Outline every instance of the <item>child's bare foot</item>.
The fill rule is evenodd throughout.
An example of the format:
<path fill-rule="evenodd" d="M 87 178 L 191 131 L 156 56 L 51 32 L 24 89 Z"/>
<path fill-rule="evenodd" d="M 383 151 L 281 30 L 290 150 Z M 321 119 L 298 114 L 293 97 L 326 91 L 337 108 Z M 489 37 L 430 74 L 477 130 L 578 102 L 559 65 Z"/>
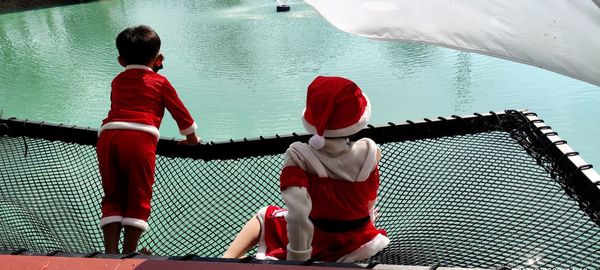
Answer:
<path fill-rule="evenodd" d="M 152 255 L 152 251 L 145 247 L 143 248 L 137 252 L 143 255 Z"/>

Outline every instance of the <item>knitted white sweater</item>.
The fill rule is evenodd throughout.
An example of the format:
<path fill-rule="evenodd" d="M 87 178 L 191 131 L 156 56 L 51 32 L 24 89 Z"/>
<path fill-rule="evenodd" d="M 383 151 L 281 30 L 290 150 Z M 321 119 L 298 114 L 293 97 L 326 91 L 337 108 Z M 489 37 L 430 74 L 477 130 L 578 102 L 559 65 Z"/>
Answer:
<path fill-rule="evenodd" d="M 307 144 L 298 142 L 291 144 L 285 154 L 285 166 L 298 166 L 309 174 L 354 182 L 365 181 L 376 166 L 381 154 L 379 149 L 371 139 L 365 138 L 351 143 L 345 137 L 340 139 L 327 139 L 324 147 L 319 150 L 315 150 Z M 311 199 L 305 187 L 291 186 L 280 192 L 288 210 L 286 218 L 289 243 L 287 247 L 287 260 L 306 260 L 310 258 L 312 250 L 311 244 L 314 230 L 313 225 L 309 218 L 312 207 Z M 369 206 L 370 210 L 376 202 L 372 201 Z"/>

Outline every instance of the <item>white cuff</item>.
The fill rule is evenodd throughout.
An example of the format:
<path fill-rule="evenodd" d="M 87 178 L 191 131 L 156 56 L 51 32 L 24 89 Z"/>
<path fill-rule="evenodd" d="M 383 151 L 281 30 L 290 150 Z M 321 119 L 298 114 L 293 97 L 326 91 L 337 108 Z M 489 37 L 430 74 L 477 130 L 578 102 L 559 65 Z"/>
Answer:
<path fill-rule="evenodd" d="M 289 244 L 287 247 L 287 260 L 304 261 L 305 261 L 311 258 L 312 251 L 312 247 L 309 248 L 309 249 L 301 251 L 294 250 L 289 247 Z"/>
<path fill-rule="evenodd" d="M 123 219 L 123 217 L 121 216 L 109 216 L 100 219 L 99 227 L 101 228 L 106 225 L 112 223 L 121 223 Z"/>
<path fill-rule="evenodd" d="M 192 134 L 197 129 L 197 125 L 194 121 L 191 126 L 185 129 L 181 130 L 180 129 L 180 134 L 184 136 L 186 136 Z"/>
<path fill-rule="evenodd" d="M 147 222 L 143 220 L 139 219 L 131 218 L 123 218 L 122 223 L 123 226 L 131 226 L 140 229 L 145 232 L 147 230 L 149 226 Z"/>

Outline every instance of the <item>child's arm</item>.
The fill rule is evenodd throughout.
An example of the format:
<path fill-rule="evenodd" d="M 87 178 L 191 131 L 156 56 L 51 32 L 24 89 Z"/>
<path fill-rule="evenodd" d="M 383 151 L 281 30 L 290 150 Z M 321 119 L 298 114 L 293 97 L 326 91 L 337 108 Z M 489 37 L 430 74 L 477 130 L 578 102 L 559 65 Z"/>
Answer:
<path fill-rule="evenodd" d="M 314 230 L 313 224 L 308 217 L 312 208 L 312 202 L 307 190 L 308 179 L 303 164 L 296 162 L 294 157 L 296 156 L 292 146 L 286 151 L 284 164 L 284 168 L 280 176 L 281 195 L 288 209 L 288 213 L 285 218 L 287 222 L 287 231 L 289 242 L 287 248 L 287 260 L 306 260 L 310 259 L 312 251 L 312 241 Z"/>
<path fill-rule="evenodd" d="M 375 205 L 377 201 L 377 191 L 379 187 L 379 184 L 377 184 L 375 188 L 374 187 L 375 192 L 373 194 L 374 198 L 368 202 L 368 207 L 370 214 L 371 220 L 374 224 L 382 214 L 379 212 L 379 208 L 376 208 Z M 376 161 L 375 168 L 373 168 L 378 170 L 377 163 L 381 160 L 382 156 L 381 148 L 377 147 L 376 156 Z M 377 179 L 378 183 L 379 181 L 379 179 Z M 378 178 L 379 178 L 379 174 L 378 173 Z"/>
<path fill-rule="evenodd" d="M 308 217 L 312 208 L 312 202 L 305 187 L 291 186 L 280 192 L 288 210 L 288 213 L 285 218 L 287 222 L 287 231 L 289 242 L 287 246 L 287 260 L 299 260 L 304 261 L 311 258 L 312 250 L 312 241 L 314 228 L 312 223 Z"/>
<path fill-rule="evenodd" d="M 187 109 L 177 94 L 177 92 L 166 78 L 163 78 L 162 84 L 161 95 L 163 104 L 170 113 L 173 118 L 176 122 L 178 126 L 180 134 L 187 137 L 183 144 L 197 144 L 199 140 L 195 139 L 196 135 L 194 134 L 197 128 L 197 124 L 196 123 Z M 193 136 L 194 138 L 190 138 Z"/>

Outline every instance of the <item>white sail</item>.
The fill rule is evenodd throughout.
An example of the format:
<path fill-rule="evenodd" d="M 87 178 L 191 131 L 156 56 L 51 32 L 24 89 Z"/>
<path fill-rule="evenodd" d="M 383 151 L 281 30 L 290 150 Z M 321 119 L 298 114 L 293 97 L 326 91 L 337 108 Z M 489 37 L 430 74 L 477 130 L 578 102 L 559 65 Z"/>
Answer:
<path fill-rule="evenodd" d="M 310 5 L 330 23 L 341 30 L 374 39 L 395 40 L 431 44 L 498 57 L 539 67 L 600 86 L 600 0 L 402 0 L 304 0 Z"/>

